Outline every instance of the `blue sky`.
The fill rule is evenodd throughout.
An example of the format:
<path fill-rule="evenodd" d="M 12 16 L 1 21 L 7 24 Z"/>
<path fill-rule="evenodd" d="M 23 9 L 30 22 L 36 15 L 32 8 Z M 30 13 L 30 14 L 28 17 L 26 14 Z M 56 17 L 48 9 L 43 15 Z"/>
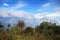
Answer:
<path fill-rule="evenodd" d="M 17 11 L 22 10 L 32 13 L 36 13 L 36 10 L 47 11 L 47 12 L 52 11 L 53 11 L 53 8 L 54 10 L 59 3 L 57 3 L 58 1 L 56 3 L 56 0 L 0 0 L 0 8 L 6 8 L 10 10 L 13 6 L 14 10 L 19 10 Z"/>
<path fill-rule="evenodd" d="M 43 14 L 44 13 L 45 14 L 46 12 L 49 14 L 50 14 L 51 12 L 55 12 L 55 9 L 59 10 L 58 9 L 60 9 L 60 3 L 59 2 L 60 2 L 60 0 L 0 0 L 0 11 L 2 8 L 3 10 L 10 10 L 10 11 L 13 10 L 13 11 L 24 11 L 24 12 L 27 12 L 31 14 L 37 14 L 37 13 Z M 57 9 L 57 8 L 59 8 Z M 2 14 L 0 13 L 0 14 Z M 44 12 L 45 12 L 45 13 Z"/>
<path fill-rule="evenodd" d="M 30 18 L 32 14 L 35 18 L 41 18 L 43 16 L 47 16 L 48 15 L 50 17 L 56 17 L 57 18 L 58 17 L 59 19 L 60 15 L 60 0 L 0 0 L 0 16 L 4 16 L 5 17 L 9 16 L 9 14 L 14 16 L 21 17 L 19 16 L 23 17 L 27 16 L 27 18 L 29 14 Z"/>
<path fill-rule="evenodd" d="M 14 16 L 14 17 L 23 17 L 23 18 L 27 18 L 29 23 L 31 23 L 31 24 L 36 24 L 36 23 L 31 23 L 31 22 L 36 22 L 39 23 L 40 19 L 46 17 L 47 19 L 50 19 L 53 20 L 54 22 L 55 20 L 58 21 L 60 23 L 60 0 L 0 0 L 0 16 L 3 16 L 4 17 Z M 37 19 L 34 21 L 34 19 Z M 13 20 L 11 19 L 11 20 Z M 37 20 L 37 21 L 36 21 Z M 39 20 L 39 21 L 38 20 Z M 30 22 L 29 21 L 30 21 Z"/>

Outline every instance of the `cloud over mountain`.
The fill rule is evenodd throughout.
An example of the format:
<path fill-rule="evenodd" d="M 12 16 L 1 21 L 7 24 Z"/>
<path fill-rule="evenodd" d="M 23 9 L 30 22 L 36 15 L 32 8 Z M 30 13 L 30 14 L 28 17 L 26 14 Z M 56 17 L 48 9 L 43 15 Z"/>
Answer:
<path fill-rule="evenodd" d="M 24 11 L 20 10 L 22 11 L 18 11 L 10 10 L 0 9 L 0 18 L 1 20 L 0 21 L 2 21 L 7 23 L 11 22 L 10 23 L 14 24 L 15 23 L 19 21 L 17 20 L 24 20 L 27 25 L 29 26 L 32 25 L 30 26 L 35 26 L 39 24 L 43 21 L 54 22 L 59 24 L 60 22 L 59 23 L 60 17 L 59 19 L 60 15 L 60 11 L 56 11 L 59 9 L 57 7 L 54 12 L 48 12 L 50 13 L 45 12 L 41 13 L 32 14 L 28 12 Z M 3 18 L 1 18 L 1 17 L 2 17 Z M 13 22 L 14 23 L 12 23 L 12 22 Z"/>

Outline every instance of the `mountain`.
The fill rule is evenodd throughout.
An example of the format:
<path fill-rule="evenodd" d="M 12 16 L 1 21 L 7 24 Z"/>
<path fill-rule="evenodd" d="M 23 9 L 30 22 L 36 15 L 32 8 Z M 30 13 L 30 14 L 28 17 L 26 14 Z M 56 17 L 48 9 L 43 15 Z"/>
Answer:
<path fill-rule="evenodd" d="M 39 19 L 35 18 L 34 17 L 34 16 L 30 18 L 22 17 L 18 17 L 12 16 L 6 17 L 0 16 L 0 21 L 7 29 L 8 26 L 7 25 L 9 22 L 12 26 L 18 23 L 18 20 L 23 20 L 25 22 L 26 26 L 32 26 L 33 27 L 40 24 L 41 22 L 45 21 L 55 23 L 59 24 L 59 23 L 56 18 L 47 17 L 37 18 Z"/>

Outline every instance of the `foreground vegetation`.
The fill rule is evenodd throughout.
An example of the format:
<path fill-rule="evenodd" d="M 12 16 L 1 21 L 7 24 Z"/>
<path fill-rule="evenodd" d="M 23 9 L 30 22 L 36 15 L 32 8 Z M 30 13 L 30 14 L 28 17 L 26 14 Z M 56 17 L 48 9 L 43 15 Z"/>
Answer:
<path fill-rule="evenodd" d="M 12 25 L 8 24 L 8 28 L 6 29 L 5 29 L 3 24 L 1 22 L 0 25 L 0 40 L 60 40 L 60 26 L 56 25 L 55 23 L 47 22 L 43 22 L 39 25 L 34 28 L 30 27 L 25 27 L 25 25 L 24 21 L 19 21 L 16 26 L 12 27 L 10 26 Z"/>

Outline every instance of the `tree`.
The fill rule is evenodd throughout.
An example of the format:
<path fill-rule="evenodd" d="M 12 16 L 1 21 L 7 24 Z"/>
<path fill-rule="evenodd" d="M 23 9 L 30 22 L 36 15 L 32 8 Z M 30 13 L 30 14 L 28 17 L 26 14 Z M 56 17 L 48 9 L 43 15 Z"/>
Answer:
<path fill-rule="evenodd" d="M 11 25 L 9 23 L 8 26 L 7 31 L 10 30 Z"/>
<path fill-rule="evenodd" d="M 4 27 L 1 22 L 0 24 L 0 28 Z"/>
<path fill-rule="evenodd" d="M 23 28 L 25 25 L 24 21 L 18 21 L 18 22 L 17 26 Z"/>
<path fill-rule="evenodd" d="M 22 34 L 29 35 L 27 34 L 33 35 L 33 28 L 32 27 L 28 27 L 24 29 L 21 33 Z"/>
<path fill-rule="evenodd" d="M 55 36 L 54 32 L 55 34 L 56 24 L 55 23 L 47 22 L 43 22 L 37 27 L 41 30 L 42 30 L 45 36 L 54 38 L 54 34 Z M 53 39 L 52 38 L 52 40 L 53 40 Z"/>
<path fill-rule="evenodd" d="M 9 27 L 12 25 L 8 24 L 8 28 Z"/>

